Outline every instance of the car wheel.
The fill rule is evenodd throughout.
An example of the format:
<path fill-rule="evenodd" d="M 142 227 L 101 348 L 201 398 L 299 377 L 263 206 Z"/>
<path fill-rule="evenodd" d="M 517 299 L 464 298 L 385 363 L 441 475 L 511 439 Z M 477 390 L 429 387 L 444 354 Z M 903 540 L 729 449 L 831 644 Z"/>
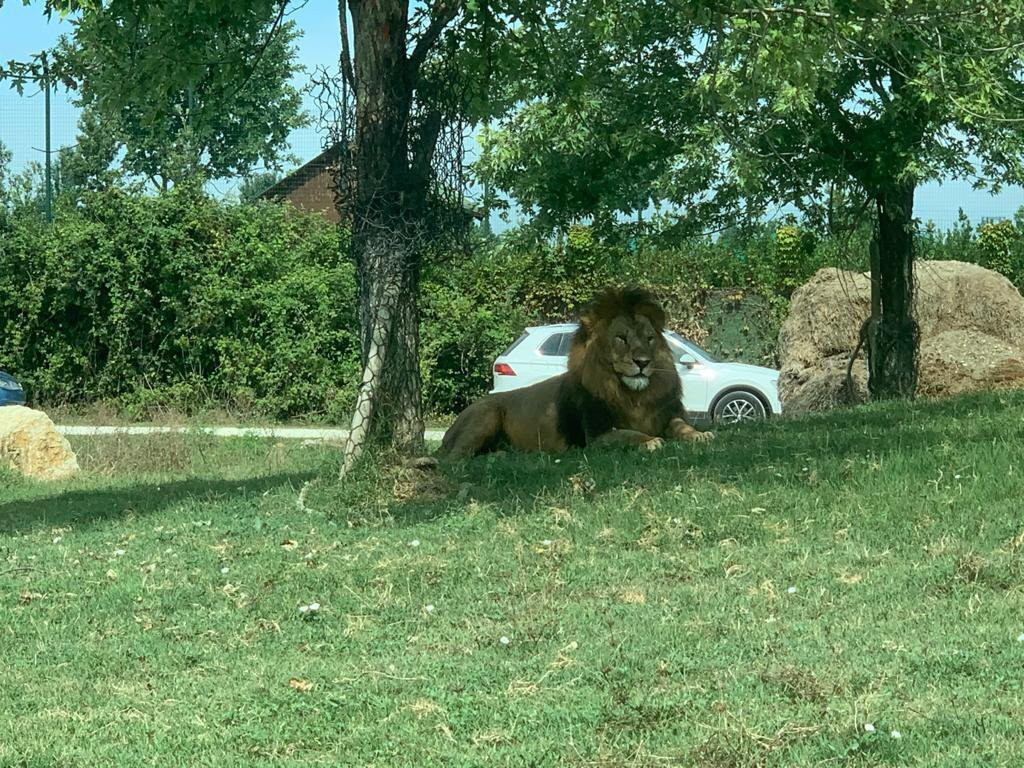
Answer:
<path fill-rule="evenodd" d="M 765 407 L 758 397 L 748 392 L 739 391 L 726 394 L 716 404 L 713 413 L 714 422 L 722 424 L 732 424 L 759 420 L 765 418 L 766 414 Z"/>

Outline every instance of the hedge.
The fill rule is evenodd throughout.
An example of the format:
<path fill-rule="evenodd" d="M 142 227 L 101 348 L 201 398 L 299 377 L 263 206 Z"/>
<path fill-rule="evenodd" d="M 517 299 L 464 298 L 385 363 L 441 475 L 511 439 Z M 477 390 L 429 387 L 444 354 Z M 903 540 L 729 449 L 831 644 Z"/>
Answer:
<path fill-rule="evenodd" d="M 287 207 L 267 204 L 244 206 L 217 203 L 184 189 L 157 196 L 129 195 L 118 191 L 88 194 L 83 205 L 62 212 L 51 227 L 34 216 L 8 217 L 0 232 L 0 367 L 18 374 L 37 403 L 74 403 L 111 401 L 137 415 L 156 405 L 191 411 L 214 405 L 241 413 L 280 418 L 302 415 L 342 418 L 353 400 L 358 364 L 358 339 L 354 271 L 341 257 L 337 231 L 317 216 L 302 215 Z"/>
<path fill-rule="evenodd" d="M 335 226 L 285 205 L 219 203 L 194 190 L 181 189 L 154 196 L 114 190 L 86 194 L 77 206 L 63 206 L 52 226 L 30 212 L 0 211 L 0 367 L 21 377 L 35 402 L 53 404 L 106 402 L 136 418 L 159 407 L 191 412 L 214 408 L 252 417 L 346 420 L 360 372 L 355 275 Z M 666 303 L 674 327 L 724 358 L 773 365 L 776 339 L 792 290 L 825 264 L 864 269 L 868 232 L 822 239 L 790 222 L 671 244 L 655 241 L 599 242 L 586 227 L 573 227 L 555 242 L 537 242 L 521 230 L 474 241 L 468 252 L 428 258 L 420 299 L 422 367 L 425 404 L 431 414 L 453 414 L 490 387 L 492 361 L 527 325 L 572 318 L 594 291 L 610 283 L 638 283 L 653 289 Z M 948 233 L 924 226 L 917 236 L 921 258 L 958 258 L 1001 270 L 1019 285 L 1024 277 L 1024 218 L 989 223 L 974 231 L 964 218 Z"/>

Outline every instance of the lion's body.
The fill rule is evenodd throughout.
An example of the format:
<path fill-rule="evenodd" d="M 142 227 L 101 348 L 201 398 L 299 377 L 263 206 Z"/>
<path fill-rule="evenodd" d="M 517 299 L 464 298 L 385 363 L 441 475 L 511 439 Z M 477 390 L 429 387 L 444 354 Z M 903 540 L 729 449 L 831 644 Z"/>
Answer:
<path fill-rule="evenodd" d="M 441 456 L 465 457 L 507 446 L 524 451 L 560 452 L 570 447 L 584 447 L 598 440 L 658 447 L 661 438 L 700 440 L 711 435 L 698 432 L 685 422 L 681 386 L 670 348 L 661 333 L 665 314 L 649 295 L 642 291 L 614 290 L 604 293 L 583 317 L 573 340 L 566 373 L 521 389 L 488 395 L 467 407 L 443 436 Z"/>

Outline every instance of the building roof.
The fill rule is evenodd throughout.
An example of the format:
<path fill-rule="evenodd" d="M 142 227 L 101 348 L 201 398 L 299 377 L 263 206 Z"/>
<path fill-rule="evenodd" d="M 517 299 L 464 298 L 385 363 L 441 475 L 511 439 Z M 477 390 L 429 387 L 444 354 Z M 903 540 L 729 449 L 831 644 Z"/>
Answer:
<path fill-rule="evenodd" d="M 324 150 L 313 158 L 278 181 L 264 190 L 258 195 L 258 199 L 274 199 L 282 197 L 300 187 L 315 176 L 330 168 L 337 161 L 341 154 L 341 144 L 339 143 Z"/>
<path fill-rule="evenodd" d="M 301 188 L 312 179 L 321 174 L 332 169 L 341 157 L 343 145 L 339 142 L 326 149 L 310 160 L 258 194 L 256 199 L 269 200 L 282 199 Z M 464 212 L 476 219 L 481 220 L 485 217 L 483 211 L 476 206 L 464 203 L 463 208 Z"/>

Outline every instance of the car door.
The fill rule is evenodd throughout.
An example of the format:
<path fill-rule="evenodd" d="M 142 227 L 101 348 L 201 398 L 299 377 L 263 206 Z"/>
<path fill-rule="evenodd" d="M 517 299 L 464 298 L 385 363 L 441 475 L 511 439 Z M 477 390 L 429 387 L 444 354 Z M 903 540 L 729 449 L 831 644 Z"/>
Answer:
<path fill-rule="evenodd" d="M 699 355 L 693 351 L 680 345 L 670 338 L 669 344 L 676 362 L 676 368 L 681 380 L 683 392 L 683 405 L 688 414 L 706 414 L 709 410 L 709 378 L 713 373 Z M 692 356 L 697 362 L 691 366 L 684 365 L 680 361 L 680 357 L 683 353 Z"/>
<path fill-rule="evenodd" d="M 567 368 L 567 356 L 573 333 L 564 331 L 555 331 L 539 342 L 533 351 L 524 355 L 521 360 L 513 364 L 518 374 L 522 376 L 523 386 L 535 383 L 563 373 Z"/>

